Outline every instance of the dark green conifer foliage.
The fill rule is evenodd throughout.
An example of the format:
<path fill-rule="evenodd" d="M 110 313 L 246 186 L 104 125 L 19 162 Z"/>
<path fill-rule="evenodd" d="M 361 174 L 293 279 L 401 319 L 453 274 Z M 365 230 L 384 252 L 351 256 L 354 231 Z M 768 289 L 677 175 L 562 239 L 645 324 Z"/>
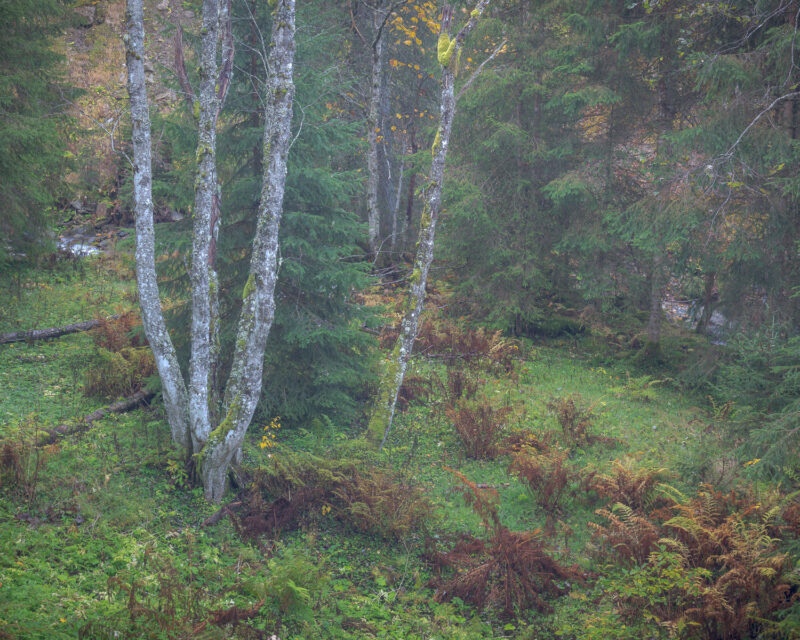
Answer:
<path fill-rule="evenodd" d="M 375 342 L 371 334 L 359 330 L 373 316 L 352 297 L 366 286 L 368 266 L 357 243 L 364 233 L 352 206 L 361 190 L 359 123 L 342 120 L 327 106 L 340 100 L 353 80 L 340 57 L 344 31 L 341 10 L 329 4 L 298 5 L 295 114 L 293 122 L 294 143 L 291 149 L 280 237 L 280 272 L 276 292 L 276 315 L 265 355 L 264 390 L 257 419 L 279 416 L 288 424 L 307 424 L 323 416 L 342 423 L 354 421 L 367 388 Z M 258 23 L 255 30 L 247 6 L 234 2 L 234 33 L 237 43 L 234 78 L 218 132 L 218 170 L 222 191 L 222 212 L 217 261 L 221 284 L 221 334 L 223 375 L 228 366 L 243 288 L 247 276 L 256 209 L 261 188 L 261 160 L 264 125 L 261 99 L 266 74 L 259 54 L 260 34 L 270 34 L 270 9 L 266 3 L 247 3 Z M 185 210 L 191 205 L 195 135 L 191 128 L 191 116 L 187 112 L 167 118 L 153 185 L 158 204 Z M 183 295 L 188 287 L 182 256 L 165 267 L 173 293 Z M 177 309 L 171 324 L 175 327 L 186 327 L 185 308 Z M 189 255 L 190 243 L 188 234 L 171 247 Z"/>
<path fill-rule="evenodd" d="M 0 199 L 2 206 L 0 217 L 0 262 L 4 262 L 11 253 L 35 254 L 42 249 L 42 239 L 51 221 L 50 211 L 62 182 L 66 148 L 63 130 L 65 123 L 61 73 L 63 58 L 54 50 L 52 38 L 63 28 L 63 3 L 58 0 L 8 0 L 0 4 L 0 22 L 3 26 L 0 38 Z"/>

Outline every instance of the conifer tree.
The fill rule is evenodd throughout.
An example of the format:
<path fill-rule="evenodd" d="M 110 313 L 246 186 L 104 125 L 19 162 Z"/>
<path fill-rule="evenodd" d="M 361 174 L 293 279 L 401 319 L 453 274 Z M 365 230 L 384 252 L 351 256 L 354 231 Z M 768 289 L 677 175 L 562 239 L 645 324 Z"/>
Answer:
<path fill-rule="evenodd" d="M 58 0 L 11 0 L 0 4 L 0 18 L 3 28 L 0 44 L 0 197 L 3 203 L 3 212 L 0 216 L 0 232 L 5 240 L 0 245 L 0 263 L 12 253 L 31 254 L 41 250 L 44 233 L 52 221 L 49 214 L 60 185 L 66 157 L 64 128 L 66 124 L 64 91 L 65 87 L 62 76 L 63 58 L 55 50 L 53 39 L 64 26 L 63 4 Z"/>

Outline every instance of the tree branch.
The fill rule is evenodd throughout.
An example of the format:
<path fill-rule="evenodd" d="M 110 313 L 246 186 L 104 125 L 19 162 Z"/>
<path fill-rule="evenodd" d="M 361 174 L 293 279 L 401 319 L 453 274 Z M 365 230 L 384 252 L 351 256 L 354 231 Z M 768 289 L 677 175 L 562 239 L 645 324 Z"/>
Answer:
<path fill-rule="evenodd" d="M 507 43 L 505 38 L 495 49 L 491 55 L 485 60 L 484 60 L 470 77 L 464 84 L 456 95 L 456 101 L 458 101 L 462 96 L 471 86 L 483 70 L 486 65 L 496 57 Z"/>
<path fill-rule="evenodd" d="M 193 106 L 196 99 L 195 93 L 191 86 L 186 70 L 185 65 L 183 41 L 183 33 L 182 26 L 178 23 L 175 38 L 175 69 L 179 84 L 182 92 L 191 112 L 193 112 Z"/>

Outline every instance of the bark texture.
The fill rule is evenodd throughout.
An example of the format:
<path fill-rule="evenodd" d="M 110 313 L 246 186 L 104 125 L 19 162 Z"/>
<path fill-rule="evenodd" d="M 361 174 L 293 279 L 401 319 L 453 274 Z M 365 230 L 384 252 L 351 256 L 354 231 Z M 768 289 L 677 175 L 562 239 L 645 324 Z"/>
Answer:
<path fill-rule="evenodd" d="M 195 455 L 207 500 L 219 502 L 224 492 L 229 464 L 237 456 L 260 395 L 264 350 L 274 315 L 274 289 L 277 278 L 278 232 L 282 209 L 292 117 L 295 14 L 295 0 L 269 0 L 274 9 L 264 141 L 264 178 L 249 278 L 245 287 L 232 368 L 222 405 L 222 420 L 218 418 L 216 369 L 219 347 L 218 278 L 214 267 L 220 199 L 216 168 L 216 130 L 219 113 L 226 96 L 232 74 L 233 44 L 230 20 L 230 0 L 203 0 L 203 21 L 201 35 L 200 85 L 196 98 L 183 69 L 181 36 L 176 36 L 176 70 L 199 126 L 193 236 L 191 349 L 188 394 L 162 314 L 156 277 L 154 254 L 150 124 L 144 80 L 142 0 L 129 0 L 126 42 L 133 131 L 134 163 L 134 195 L 137 237 L 136 266 L 144 328 L 154 354 L 164 391 L 164 399 L 174 441 Z M 218 55 L 221 40 L 221 63 Z"/>
<path fill-rule="evenodd" d="M 196 100 L 196 112 L 198 116 L 198 143 L 196 155 L 195 198 L 193 213 L 193 237 L 191 274 L 192 291 L 191 350 L 189 370 L 189 412 L 193 448 L 196 452 L 207 439 L 211 430 L 210 411 L 209 374 L 211 370 L 211 273 L 213 269 L 211 254 L 212 231 L 217 187 L 216 172 L 216 131 L 218 108 L 218 100 L 215 88 L 217 77 L 217 55 L 219 16 L 219 0 L 203 0 L 202 13 L 200 72 L 200 85 Z"/>
<path fill-rule="evenodd" d="M 131 111 L 133 158 L 133 192 L 136 239 L 135 261 L 138 291 L 144 331 L 153 354 L 162 385 L 162 393 L 173 440 L 179 445 L 188 448 L 190 444 L 188 425 L 188 396 L 173 344 L 164 322 L 155 267 L 152 186 L 151 127 L 145 81 L 144 56 L 143 0 L 127 0 L 127 29 L 124 39 L 126 48 L 127 80 Z"/>
<path fill-rule="evenodd" d="M 456 106 L 455 79 L 461 48 L 466 37 L 473 28 L 490 0 L 480 0 L 470 14 L 469 20 L 451 41 L 448 32 L 453 13 L 449 5 L 445 4 L 439 42 L 439 61 L 442 66 L 439 128 L 432 148 L 432 163 L 420 225 L 419 237 L 400 335 L 386 363 L 368 425 L 368 438 L 382 448 L 390 431 L 396 407 L 398 393 L 402 384 L 417 334 L 420 318 L 424 307 L 427 278 L 434 254 L 435 231 L 441 207 L 441 198 L 446 158 Z"/>
<path fill-rule="evenodd" d="M 374 10 L 373 23 L 375 36 L 372 45 L 372 66 L 368 118 L 368 151 L 367 155 L 368 175 L 367 205 L 368 223 L 368 246 L 371 257 L 375 257 L 379 249 L 380 222 L 379 189 L 380 176 L 379 171 L 379 143 L 381 122 L 380 109 L 383 98 L 383 90 L 386 85 L 383 81 L 384 70 L 386 61 L 383 28 L 388 10 L 386 0 L 382 0 Z"/>
<path fill-rule="evenodd" d="M 295 0 L 278 0 L 273 16 L 272 43 L 268 64 L 271 71 L 266 102 L 264 148 L 265 169 L 249 276 L 244 292 L 233 362 L 223 401 L 223 420 L 210 434 L 200 455 L 200 470 L 207 500 L 219 502 L 224 492 L 228 467 L 240 449 L 260 396 L 263 368 L 263 356 L 275 309 L 274 291 L 278 273 L 278 232 L 282 212 L 288 153 L 291 137 L 292 110 L 294 93 L 293 74 L 295 46 Z"/>

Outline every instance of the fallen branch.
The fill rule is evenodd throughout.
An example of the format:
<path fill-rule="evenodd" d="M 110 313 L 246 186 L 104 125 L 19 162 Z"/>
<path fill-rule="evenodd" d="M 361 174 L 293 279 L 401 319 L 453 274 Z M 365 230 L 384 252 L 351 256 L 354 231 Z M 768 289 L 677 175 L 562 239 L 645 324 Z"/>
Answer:
<path fill-rule="evenodd" d="M 41 340 L 50 339 L 74 333 L 87 331 L 100 325 L 102 320 L 95 319 L 89 321 L 81 322 L 60 327 L 7 333 L 0 335 L 0 344 L 19 342 L 30 342 Z M 116 319 L 120 316 L 114 315 L 109 319 Z"/>
<path fill-rule="evenodd" d="M 152 398 L 154 394 L 145 390 L 141 390 L 133 395 L 107 407 L 101 408 L 85 416 L 76 423 L 66 423 L 50 429 L 43 429 L 43 435 L 37 440 L 37 447 L 52 444 L 62 437 L 90 430 L 94 426 L 93 423 L 110 413 L 124 413 L 137 407 Z"/>

